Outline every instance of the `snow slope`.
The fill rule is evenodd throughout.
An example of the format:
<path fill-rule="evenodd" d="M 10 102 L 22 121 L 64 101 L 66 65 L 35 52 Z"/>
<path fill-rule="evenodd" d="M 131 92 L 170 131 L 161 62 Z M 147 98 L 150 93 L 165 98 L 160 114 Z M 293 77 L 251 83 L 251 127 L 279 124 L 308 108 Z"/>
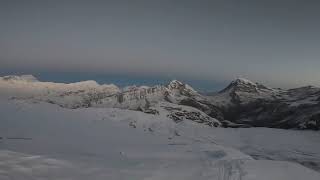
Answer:
<path fill-rule="evenodd" d="M 258 132 L 247 133 L 244 138 L 237 133 L 232 133 L 231 129 L 213 128 L 190 121 L 174 122 L 165 116 L 156 116 L 135 111 L 107 108 L 66 109 L 47 103 L 32 104 L 14 100 L 1 99 L 0 104 L 1 123 L 0 130 L 0 179 L 9 180 L 64 179 L 138 179 L 156 180 L 160 179 L 191 180 L 195 179 L 206 180 L 232 180 L 237 179 L 245 180 L 260 179 L 287 180 L 299 180 L 303 178 L 311 180 L 320 179 L 320 173 L 295 163 L 283 161 L 276 161 L 256 160 L 251 156 L 231 147 L 243 144 L 261 145 L 255 141 L 249 142 L 246 138 Z M 284 130 L 278 130 L 288 137 L 278 140 L 284 147 L 299 146 L 305 136 L 299 132 L 290 131 L 295 137 L 287 136 Z M 302 151 L 311 149 L 319 155 L 318 143 L 313 145 L 314 141 L 307 141 L 300 147 Z M 262 134 L 269 135 L 275 132 L 261 129 Z M 301 137 L 299 142 L 293 140 Z M 314 131 L 311 135 L 317 135 Z"/>
<path fill-rule="evenodd" d="M 165 179 L 194 179 L 198 177 L 206 179 L 219 174 L 210 175 L 205 173 L 210 166 L 209 162 L 224 161 L 243 160 L 252 158 L 236 150 L 212 144 L 193 142 L 177 135 L 169 130 L 175 126 L 171 120 L 162 121 L 163 125 L 170 126 L 162 129 L 168 129 L 168 132 L 163 131 L 159 133 L 151 127 L 162 127 L 156 123 L 162 123 L 139 112 L 118 110 L 114 109 L 101 109 L 69 110 L 46 104 L 9 104 L 1 105 L 1 114 L 5 114 L 1 120 L 1 139 L 0 150 L 2 177 L 10 179 L 37 179 L 49 177 L 53 179 Z M 142 119 L 142 126 L 137 128 L 130 127 L 129 122 Z"/>

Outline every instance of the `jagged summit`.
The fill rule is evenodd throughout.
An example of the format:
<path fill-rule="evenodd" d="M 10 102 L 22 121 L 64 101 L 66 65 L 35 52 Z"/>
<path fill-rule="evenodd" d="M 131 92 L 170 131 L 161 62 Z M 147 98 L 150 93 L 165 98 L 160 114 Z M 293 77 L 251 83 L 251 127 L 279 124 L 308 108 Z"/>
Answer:
<path fill-rule="evenodd" d="M 246 79 L 242 78 L 238 78 L 234 80 L 226 87 L 226 88 L 219 92 L 220 93 L 222 93 L 232 91 L 232 92 L 237 91 L 242 91 L 246 92 L 255 93 L 257 92 L 258 84 Z"/>
<path fill-rule="evenodd" d="M 167 85 L 168 89 L 178 89 L 184 86 L 185 84 L 180 81 L 176 80 L 171 80 Z"/>
<path fill-rule="evenodd" d="M 166 87 L 171 91 L 176 91 L 183 95 L 190 96 L 197 94 L 197 91 L 195 90 L 189 85 L 177 80 L 172 80 Z"/>
<path fill-rule="evenodd" d="M 257 84 L 247 79 L 243 78 L 238 78 L 234 80 L 233 79 L 232 83 L 239 84 L 250 84 L 255 85 Z"/>
<path fill-rule="evenodd" d="M 273 91 L 275 90 L 264 85 L 259 83 L 255 83 L 247 79 L 243 78 L 238 78 L 234 80 L 226 87 L 226 88 L 219 92 L 219 93 L 230 92 L 239 92 L 254 93 L 258 93 L 268 91 Z"/>

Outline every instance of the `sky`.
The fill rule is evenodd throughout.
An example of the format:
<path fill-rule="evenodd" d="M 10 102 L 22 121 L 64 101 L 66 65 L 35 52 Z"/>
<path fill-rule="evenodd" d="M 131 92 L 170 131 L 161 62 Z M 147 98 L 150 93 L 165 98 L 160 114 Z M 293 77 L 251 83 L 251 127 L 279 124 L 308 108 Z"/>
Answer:
<path fill-rule="evenodd" d="M 0 0 L 0 72 L 53 72 L 58 73 L 62 72 L 111 74 L 134 75 L 145 77 L 157 77 L 195 79 L 217 82 L 226 82 L 238 77 L 241 77 L 279 87 L 291 87 L 307 85 L 320 85 L 320 2 L 312 0 L 180 0 L 52 0 Z"/>

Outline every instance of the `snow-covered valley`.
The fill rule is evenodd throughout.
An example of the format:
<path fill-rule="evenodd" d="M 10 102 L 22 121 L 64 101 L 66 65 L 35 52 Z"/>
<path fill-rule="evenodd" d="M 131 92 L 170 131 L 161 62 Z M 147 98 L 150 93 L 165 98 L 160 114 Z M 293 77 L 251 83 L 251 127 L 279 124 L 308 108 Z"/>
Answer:
<path fill-rule="evenodd" d="M 103 92 L 105 98 L 119 91 L 115 86 L 107 85 L 102 87 L 93 83 L 81 83 L 76 86 L 51 83 L 33 82 L 34 78 L 22 79 L 11 82 L 0 82 L 0 179 L 8 180 L 61 179 L 131 179 L 159 180 L 166 179 L 182 180 L 193 179 L 205 180 L 209 179 L 226 180 L 298 180 L 302 179 L 315 180 L 320 179 L 320 135 L 319 131 L 301 130 L 289 130 L 257 127 L 253 128 L 221 128 L 220 121 L 208 115 L 212 112 L 177 103 L 182 101 L 187 96 L 196 93 L 191 87 L 182 92 L 173 91 L 169 96 L 163 96 L 162 87 L 156 89 L 146 94 L 148 101 L 141 101 L 135 98 L 134 103 L 123 106 L 113 101 L 94 104 L 88 107 L 68 108 L 65 104 L 79 103 L 79 93 L 81 97 L 88 95 L 82 91 L 84 87 L 94 92 Z M 206 105 L 201 96 L 195 95 L 194 98 L 204 103 L 202 109 Z M 124 95 L 121 102 L 127 102 L 129 95 Z M 177 89 L 174 84 L 167 89 Z M 66 85 L 70 87 L 67 94 L 65 92 Z M 137 110 L 137 107 L 148 107 L 145 109 Z M 46 85 L 45 92 L 42 85 Z M 165 100 L 169 97 L 171 102 Z M 136 91 L 128 91 L 129 94 Z"/>

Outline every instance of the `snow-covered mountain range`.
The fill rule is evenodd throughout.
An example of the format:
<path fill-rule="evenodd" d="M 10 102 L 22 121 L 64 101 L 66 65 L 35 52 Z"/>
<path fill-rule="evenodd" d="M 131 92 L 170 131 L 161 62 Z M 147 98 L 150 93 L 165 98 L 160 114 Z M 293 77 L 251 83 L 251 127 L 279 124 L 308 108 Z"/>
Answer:
<path fill-rule="evenodd" d="M 267 121 L 266 126 L 274 126 L 273 121 L 269 122 L 262 110 L 268 111 L 268 115 L 278 117 L 278 113 L 284 112 L 282 118 L 290 118 L 286 122 L 299 122 L 291 127 L 297 129 L 307 122 L 304 118 L 300 121 L 286 111 L 296 108 L 299 117 L 308 117 L 318 112 L 319 88 L 307 87 L 289 90 L 274 89 L 243 79 L 234 80 L 228 87 L 214 95 L 207 96 L 197 92 L 191 86 L 175 80 L 167 84 L 150 87 L 144 86 L 140 87 L 132 86 L 121 89 L 114 85 L 100 85 L 94 81 L 87 81 L 69 84 L 38 81 L 34 76 L 8 76 L 0 78 L 0 180 L 71 179 L 85 180 L 90 179 L 132 179 L 161 180 L 165 179 L 186 180 L 290 180 L 318 180 L 320 176 L 320 131 L 303 131 L 266 128 L 218 128 L 224 126 L 228 127 L 259 126 L 258 122 Z M 301 129 L 315 129 L 318 125 L 307 127 Z M 279 112 L 276 107 L 282 105 Z"/>
<path fill-rule="evenodd" d="M 176 80 L 171 81 L 166 85 L 159 85 L 151 87 L 145 86 L 132 86 L 121 89 L 112 84 L 108 85 L 100 85 L 94 81 L 86 81 L 75 83 L 66 84 L 62 83 L 41 82 L 31 75 L 25 75 L 21 76 L 6 76 L 0 78 L 0 86 L 1 94 L 5 94 L 12 99 L 34 102 L 45 102 L 58 105 L 65 108 L 69 108 L 73 109 L 77 108 L 98 107 L 127 109 L 140 111 L 155 115 L 164 114 L 176 122 L 186 120 L 190 120 L 212 126 L 237 127 L 249 127 L 253 126 L 264 127 L 301 129 L 320 129 L 320 88 L 311 86 L 287 90 L 271 88 L 258 83 L 254 83 L 248 80 L 241 78 L 234 80 L 224 89 L 219 92 L 209 96 L 199 93 L 189 85 Z"/>

